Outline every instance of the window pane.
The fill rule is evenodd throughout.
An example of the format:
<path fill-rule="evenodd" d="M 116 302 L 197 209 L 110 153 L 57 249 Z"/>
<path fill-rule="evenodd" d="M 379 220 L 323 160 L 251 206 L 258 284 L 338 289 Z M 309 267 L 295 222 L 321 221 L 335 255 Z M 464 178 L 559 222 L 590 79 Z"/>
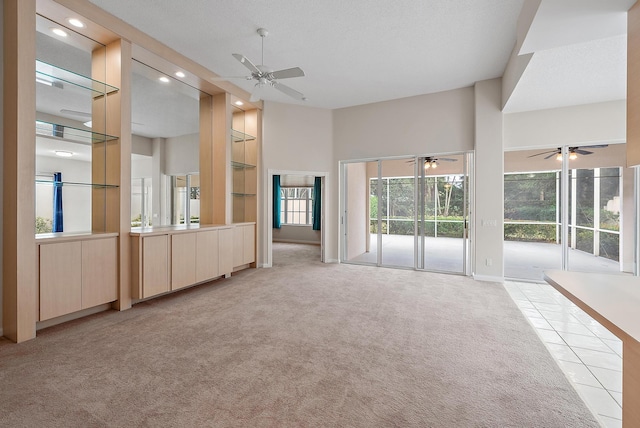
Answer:
<path fill-rule="evenodd" d="M 281 219 L 283 224 L 295 224 L 310 225 L 312 220 L 312 198 L 313 188 L 283 188 L 281 191 Z"/>

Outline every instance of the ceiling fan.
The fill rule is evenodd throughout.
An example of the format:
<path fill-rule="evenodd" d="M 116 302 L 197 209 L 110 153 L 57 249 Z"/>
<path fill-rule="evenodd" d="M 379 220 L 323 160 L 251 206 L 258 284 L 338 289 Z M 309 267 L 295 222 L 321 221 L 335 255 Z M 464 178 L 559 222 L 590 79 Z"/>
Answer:
<path fill-rule="evenodd" d="M 213 79 L 216 80 L 224 80 L 238 78 L 257 81 L 251 94 L 250 101 L 253 102 L 260 100 L 268 87 L 272 87 L 297 100 L 306 101 L 306 97 L 301 93 L 279 82 L 278 80 L 305 76 L 304 72 L 301 68 L 297 67 L 275 71 L 268 66 L 264 65 L 264 38 L 268 36 L 268 31 L 261 27 L 257 31 L 262 40 L 262 55 L 261 60 L 262 64 L 256 65 L 243 55 L 235 53 L 231 54 L 252 73 L 248 76 L 232 77 L 224 77 Z"/>
<path fill-rule="evenodd" d="M 544 160 L 549 159 L 553 157 L 560 161 L 562 160 L 562 148 L 558 148 L 556 149 L 547 151 L 528 156 L 528 158 L 545 155 Z M 573 160 L 577 158 L 578 154 L 583 155 L 589 155 L 595 153 L 577 146 L 568 148 L 569 155 L 569 159 Z M 593 145 L 591 146 L 585 146 L 590 149 L 604 148 L 609 145 Z"/>
<path fill-rule="evenodd" d="M 424 160 L 424 169 L 434 169 L 438 167 L 438 162 L 456 162 L 457 160 L 458 159 L 450 158 L 443 158 L 429 157 L 425 157 Z M 414 160 L 410 160 L 406 162 L 414 163 L 416 161 Z"/>

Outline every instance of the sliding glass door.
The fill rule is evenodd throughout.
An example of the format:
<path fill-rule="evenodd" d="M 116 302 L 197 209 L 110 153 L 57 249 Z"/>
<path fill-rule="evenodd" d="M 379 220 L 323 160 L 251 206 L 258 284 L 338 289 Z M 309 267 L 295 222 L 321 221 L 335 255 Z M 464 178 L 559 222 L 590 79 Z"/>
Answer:
<path fill-rule="evenodd" d="M 469 154 L 458 154 L 441 157 L 429 156 L 347 163 L 343 164 L 343 190 L 345 210 L 343 214 L 343 261 L 384 266 L 466 274 L 469 270 L 468 218 L 469 214 L 469 181 L 468 176 Z"/>
<path fill-rule="evenodd" d="M 423 270 L 462 273 L 468 273 L 468 253 L 469 244 L 468 240 L 469 208 L 468 198 L 469 192 L 468 155 L 461 154 L 442 157 L 422 157 L 418 159 L 418 198 L 416 267 Z"/>

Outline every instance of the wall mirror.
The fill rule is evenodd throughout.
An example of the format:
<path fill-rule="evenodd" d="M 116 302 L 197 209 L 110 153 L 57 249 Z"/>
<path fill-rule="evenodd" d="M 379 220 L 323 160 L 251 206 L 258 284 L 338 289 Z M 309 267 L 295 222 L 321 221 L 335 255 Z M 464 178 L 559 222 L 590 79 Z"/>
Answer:
<path fill-rule="evenodd" d="M 199 148 L 200 138 L 199 131 L 200 99 L 208 95 L 174 77 L 163 73 L 134 59 L 132 69 L 132 187 L 131 220 L 132 227 L 147 227 L 199 223 L 200 212 L 199 171 Z"/>
<path fill-rule="evenodd" d="M 53 232 L 83 233 L 102 232 L 106 229 L 104 215 L 97 214 L 96 209 L 105 209 L 106 181 L 96 176 L 92 166 L 92 159 L 96 154 L 97 143 L 106 141 L 107 137 L 102 130 L 92 128 L 92 115 L 97 114 L 96 103 L 100 103 L 106 92 L 118 89 L 92 79 L 92 60 L 98 55 L 104 55 L 103 45 L 37 14 L 36 19 L 36 175 L 35 179 L 36 209 L 35 227 L 36 235 L 45 236 Z M 104 203 L 94 203 L 102 197 Z"/>

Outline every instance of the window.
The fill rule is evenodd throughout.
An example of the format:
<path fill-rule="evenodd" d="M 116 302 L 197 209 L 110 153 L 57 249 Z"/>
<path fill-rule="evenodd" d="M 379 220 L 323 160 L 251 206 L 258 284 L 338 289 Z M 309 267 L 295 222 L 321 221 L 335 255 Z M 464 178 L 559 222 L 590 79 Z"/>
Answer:
<path fill-rule="evenodd" d="M 282 224 L 297 225 L 313 225 L 312 215 L 313 211 L 313 187 L 289 187 L 287 188 L 281 188 L 281 220 Z"/>

